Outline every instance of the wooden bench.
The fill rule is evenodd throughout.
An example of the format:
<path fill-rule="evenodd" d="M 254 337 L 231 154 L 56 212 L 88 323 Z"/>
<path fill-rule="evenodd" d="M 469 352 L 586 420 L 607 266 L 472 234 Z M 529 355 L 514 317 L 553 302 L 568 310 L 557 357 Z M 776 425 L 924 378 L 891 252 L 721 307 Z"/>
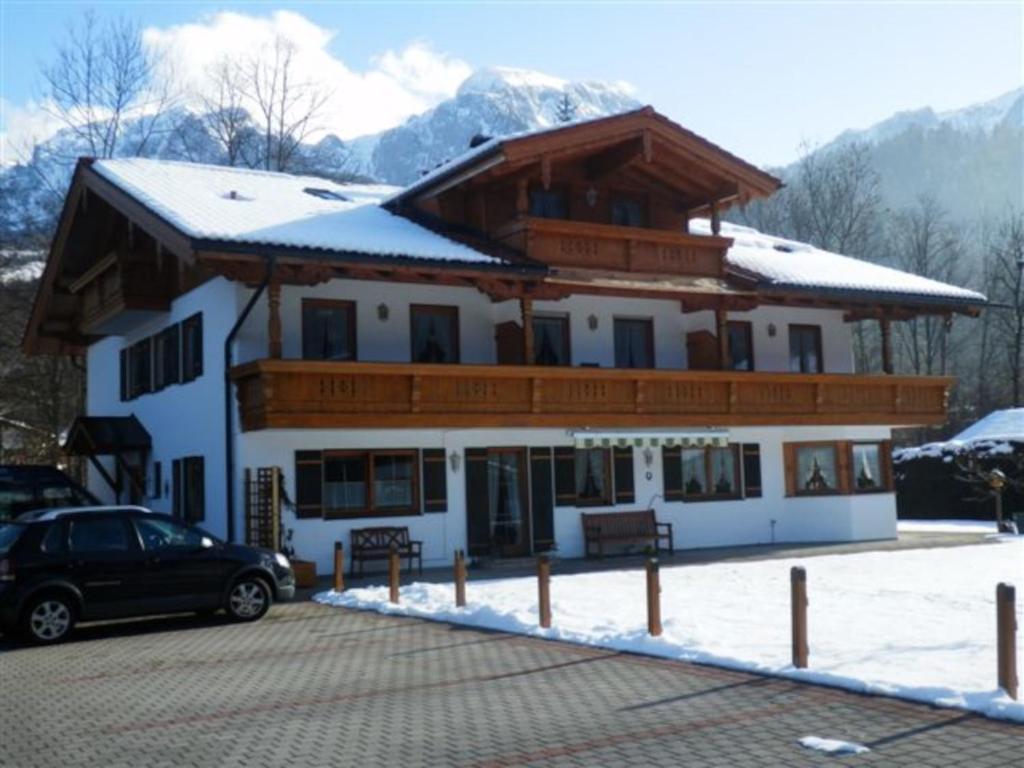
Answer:
<path fill-rule="evenodd" d="M 408 565 L 408 570 L 411 574 L 413 561 L 417 561 L 419 573 L 422 574 L 422 542 L 410 540 L 409 529 L 405 527 L 371 527 L 373 528 L 351 529 L 351 569 L 353 577 L 357 575 L 355 564 L 359 565 L 358 575 L 363 574 L 363 564 L 368 560 L 388 560 L 392 547 L 395 548 L 400 558 L 406 558 Z"/>
<path fill-rule="evenodd" d="M 657 522 L 653 510 L 593 514 L 582 513 L 581 517 L 585 543 L 585 556 L 591 556 L 591 544 L 597 544 L 597 557 L 604 557 L 604 543 L 654 542 L 655 552 L 660 551 L 660 541 L 666 541 L 669 553 L 674 554 L 672 531 L 672 523 Z"/>

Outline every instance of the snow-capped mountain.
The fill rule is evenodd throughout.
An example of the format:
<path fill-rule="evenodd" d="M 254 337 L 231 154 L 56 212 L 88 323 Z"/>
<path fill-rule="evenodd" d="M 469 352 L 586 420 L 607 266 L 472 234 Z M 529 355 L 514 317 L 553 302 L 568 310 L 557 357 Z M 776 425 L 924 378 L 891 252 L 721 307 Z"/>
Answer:
<path fill-rule="evenodd" d="M 625 111 L 640 106 L 629 87 L 619 83 L 591 82 L 571 82 L 537 72 L 503 67 L 490 67 L 478 70 L 461 84 L 455 96 L 423 114 L 412 117 L 400 126 L 350 142 L 349 170 L 393 184 L 407 184 L 439 163 L 464 152 L 474 134 L 494 136 L 547 127 L 558 123 L 558 109 L 567 95 L 575 119 L 585 119 Z"/>

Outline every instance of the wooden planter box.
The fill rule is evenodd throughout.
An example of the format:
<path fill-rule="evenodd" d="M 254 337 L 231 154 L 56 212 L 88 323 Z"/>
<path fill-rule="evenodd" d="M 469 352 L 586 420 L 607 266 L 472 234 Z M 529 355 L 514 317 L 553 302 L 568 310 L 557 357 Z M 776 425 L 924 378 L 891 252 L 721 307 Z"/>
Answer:
<path fill-rule="evenodd" d="M 296 586 L 300 588 L 312 588 L 317 586 L 317 574 L 315 562 L 302 560 L 292 559 L 291 563 L 295 576 Z"/>

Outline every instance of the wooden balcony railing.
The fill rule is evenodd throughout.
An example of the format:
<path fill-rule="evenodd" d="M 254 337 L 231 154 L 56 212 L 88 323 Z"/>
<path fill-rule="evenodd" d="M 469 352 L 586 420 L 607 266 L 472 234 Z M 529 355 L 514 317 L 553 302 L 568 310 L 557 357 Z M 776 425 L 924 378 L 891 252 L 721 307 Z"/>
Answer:
<path fill-rule="evenodd" d="M 525 218 L 503 227 L 496 234 L 502 242 L 545 264 L 622 272 L 637 272 L 721 278 L 724 274 L 724 256 L 732 240 L 724 237 L 691 235 L 673 231 L 551 219 Z"/>
<path fill-rule="evenodd" d="M 936 377 L 872 376 L 823 374 L 819 375 L 721 371 L 647 370 L 471 365 L 434 365 L 387 363 L 343 363 L 274 359 L 245 363 L 231 371 L 237 387 L 243 429 L 378 427 L 600 427 L 607 428 L 769 425 L 811 425 L 918 425 L 942 423 L 946 418 L 947 395 L 953 379 Z"/>

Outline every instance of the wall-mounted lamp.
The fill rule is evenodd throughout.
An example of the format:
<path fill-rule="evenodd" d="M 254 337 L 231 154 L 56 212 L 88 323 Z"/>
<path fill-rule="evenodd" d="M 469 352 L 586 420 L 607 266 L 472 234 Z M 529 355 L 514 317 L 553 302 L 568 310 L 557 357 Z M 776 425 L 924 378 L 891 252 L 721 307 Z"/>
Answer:
<path fill-rule="evenodd" d="M 774 323 L 769 323 L 767 327 L 768 337 L 774 338 L 777 333 L 777 329 Z"/>
<path fill-rule="evenodd" d="M 449 455 L 448 459 L 453 473 L 458 473 L 461 463 L 461 455 L 458 451 L 453 450 Z"/>
<path fill-rule="evenodd" d="M 588 206 L 592 208 L 596 205 L 598 198 L 598 192 L 596 188 L 592 185 L 585 191 L 585 199 Z"/>
<path fill-rule="evenodd" d="M 377 306 L 377 312 L 379 320 L 383 321 L 387 321 L 389 317 L 389 308 L 387 304 L 382 303 Z"/>
<path fill-rule="evenodd" d="M 598 327 L 599 322 L 597 316 L 593 314 L 588 316 L 587 321 L 588 328 L 592 331 L 596 331 Z"/>
<path fill-rule="evenodd" d="M 654 455 L 653 451 L 650 446 L 645 446 L 642 453 L 643 460 L 646 467 L 651 467 L 653 463 L 654 459 Z"/>

